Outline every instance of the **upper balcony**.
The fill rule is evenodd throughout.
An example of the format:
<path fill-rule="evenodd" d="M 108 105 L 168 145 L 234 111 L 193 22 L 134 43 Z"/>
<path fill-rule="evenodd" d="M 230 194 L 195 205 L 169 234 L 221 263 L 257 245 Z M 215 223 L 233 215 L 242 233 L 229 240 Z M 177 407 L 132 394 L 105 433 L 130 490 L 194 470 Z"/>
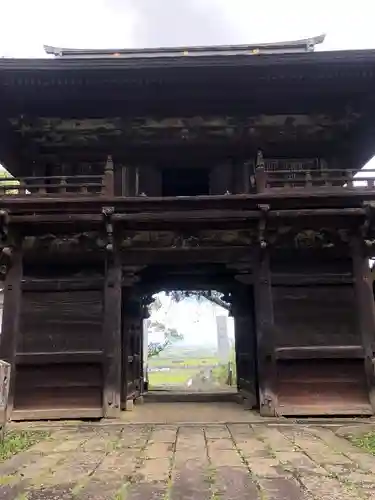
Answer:
<path fill-rule="evenodd" d="M 249 198 L 259 199 L 270 198 L 285 198 L 297 196 L 301 198 L 315 196 L 324 197 L 354 195 L 360 197 L 375 197 L 375 168 L 362 170 L 358 172 L 345 169 L 332 169 L 310 168 L 301 164 L 299 169 L 286 169 L 272 168 L 272 161 L 261 162 L 253 169 L 248 172 L 248 179 L 244 184 L 244 188 L 233 193 L 221 185 L 221 190 L 216 188 L 216 192 L 207 184 L 207 191 L 197 192 L 194 197 L 188 189 L 188 195 L 181 195 L 179 190 L 175 193 L 161 189 L 154 192 L 141 191 L 136 172 L 133 189 L 124 189 L 124 185 L 118 186 L 118 181 L 125 176 L 116 176 L 112 159 L 109 156 L 101 175 L 89 175 L 12 177 L 0 179 L 0 200 L 19 200 L 62 199 L 95 199 L 99 197 L 118 199 L 144 197 L 160 200 L 168 198 L 181 199 L 196 197 L 231 195 L 245 195 Z"/>

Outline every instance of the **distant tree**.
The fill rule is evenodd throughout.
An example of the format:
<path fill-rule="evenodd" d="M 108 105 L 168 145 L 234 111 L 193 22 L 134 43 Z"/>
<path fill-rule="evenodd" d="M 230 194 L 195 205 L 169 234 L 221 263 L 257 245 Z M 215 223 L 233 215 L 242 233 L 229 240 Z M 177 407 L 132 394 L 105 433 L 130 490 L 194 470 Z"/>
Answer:
<path fill-rule="evenodd" d="M 18 194 L 18 189 L 14 187 L 19 185 L 19 181 L 13 178 L 13 176 L 6 170 L 0 165 L 0 188 L 4 187 L 5 194 Z M 9 187 L 9 189 L 5 188 Z"/>
<path fill-rule="evenodd" d="M 221 307 L 228 311 L 230 310 L 230 304 L 224 300 L 224 294 L 221 293 L 214 290 L 210 290 L 206 291 L 173 291 L 168 293 L 176 303 L 188 297 L 195 297 L 198 301 L 203 299 L 207 300 L 212 303 Z"/>
<path fill-rule="evenodd" d="M 157 343 L 148 343 L 148 359 L 157 356 L 176 341 L 183 340 L 183 335 L 178 332 L 175 328 L 171 328 L 167 326 L 164 322 L 156 320 L 151 320 L 149 328 L 155 332 L 164 334 L 164 341 Z M 149 309 L 150 314 L 155 313 L 161 309 L 162 305 L 160 300 L 157 296 L 154 301 L 150 304 Z"/>

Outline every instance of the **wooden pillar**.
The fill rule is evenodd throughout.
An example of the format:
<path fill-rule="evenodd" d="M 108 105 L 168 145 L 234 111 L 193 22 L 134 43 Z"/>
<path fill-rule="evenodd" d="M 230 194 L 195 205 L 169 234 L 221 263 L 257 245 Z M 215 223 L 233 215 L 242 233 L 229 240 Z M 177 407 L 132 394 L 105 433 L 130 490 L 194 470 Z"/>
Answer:
<path fill-rule="evenodd" d="M 7 418 L 10 418 L 13 409 L 15 392 L 15 387 L 16 365 L 15 365 L 17 345 L 19 337 L 22 290 L 21 289 L 23 269 L 22 248 L 22 243 L 20 239 L 12 249 L 10 266 L 6 275 L 4 291 L 2 326 L 0 346 L 0 358 L 11 365 L 11 376 L 9 388 Z"/>
<path fill-rule="evenodd" d="M 368 257 L 366 256 L 363 238 L 356 236 L 352 240 L 352 248 L 353 270 L 354 283 L 357 307 L 357 311 L 358 323 L 365 355 L 365 373 L 368 386 L 370 403 L 375 413 L 375 379 L 374 360 L 375 338 L 375 308 L 373 291 L 371 273 Z"/>
<path fill-rule="evenodd" d="M 232 295 L 232 307 L 231 312 L 234 318 L 235 328 L 236 374 L 237 372 L 237 388 L 246 408 L 250 409 L 257 406 L 256 368 L 256 364 L 255 347 L 256 349 L 254 322 L 254 311 L 253 298 L 248 287 L 241 287 L 242 289 L 235 290 Z"/>
<path fill-rule="evenodd" d="M 105 418 L 116 418 L 120 416 L 121 408 L 121 309 L 122 299 L 121 295 L 122 291 L 121 285 L 122 279 L 122 274 L 121 263 L 119 254 L 115 250 L 113 255 L 109 253 L 106 262 L 106 267 L 104 291 L 104 312 L 103 331 L 105 358 L 105 367 L 103 393 L 103 412 Z"/>
<path fill-rule="evenodd" d="M 271 277 L 269 247 L 258 248 L 254 264 L 254 292 L 256 324 L 258 378 L 260 414 L 263 416 L 275 416 L 277 404 L 276 379 L 276 367 L 274 343 L 274 316 Z"/>

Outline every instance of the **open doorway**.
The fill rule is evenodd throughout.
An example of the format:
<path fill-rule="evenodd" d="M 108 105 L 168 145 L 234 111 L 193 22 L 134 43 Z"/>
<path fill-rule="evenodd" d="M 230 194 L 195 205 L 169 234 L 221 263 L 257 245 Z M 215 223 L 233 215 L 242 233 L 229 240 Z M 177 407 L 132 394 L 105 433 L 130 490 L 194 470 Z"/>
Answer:
<path fill-rule="evenodd" d="M 224 301 L 220 292 L 186 292 L 176 291 L 174 292 L 159 292 L 153 296 L 154 300 L 150 306 L 150 317 L 144 322 L 144 371 L 148 393 L 161 396 L 178 393 L 196 395 L 229 395 L 237 393 L 235 341 L 234 321 L 229 312 L 229 304 Z"/>

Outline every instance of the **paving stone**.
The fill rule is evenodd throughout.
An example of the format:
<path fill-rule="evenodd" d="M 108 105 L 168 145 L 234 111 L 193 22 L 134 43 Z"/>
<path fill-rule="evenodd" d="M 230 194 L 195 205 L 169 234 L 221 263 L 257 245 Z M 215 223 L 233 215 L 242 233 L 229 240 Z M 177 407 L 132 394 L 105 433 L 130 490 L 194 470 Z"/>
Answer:
<path fill-rule="evenodd" d="M 246 440 L 241 441 L 239 440 L 235 440 L 235 445 L 237 449 L 238 449 L 242 456 L 246 457 L 250 456 L 251 457 L 259 456 L 260 457 L 270 457 L 270 449 L 265 444 L 265 443 L 259 440 L 254 437 Z"/>
<path fill-rule="evenodd" d="M 169 477 L 171 465 L 171 460 L 168 458 L 156 458 L 154 459 L 148 459 L 144 461 L 144 462 L 137 472 L 146 481 L 167 481 Z"/>
<path fill-rule="evenodd" d="M 260 493 L 256 485 L 246 468 L 218 467 L 215 471 L 215 492 L 217 497 L 227 500 L 257 500 L 261 498 Z"/>
<path fill-rule="evenodd" d="M 254 458 L 256 459 L 247 458 L 246 461 L 251 472 L 258 477 L 284 477 L 288 475 L 287 471 L 285 470 L 277 459 L 273 458 Z"/>
<path fill-rule="evenodd" d="M 339 481 L 333 478 L 304 475 L 299 479 L 309 492 L 320 500 L 358 500 L 360 497 L 358 491 Z"/>
<path fill-rule="evenodd" d="M 150 437 L 150 441 L 152 442 L 161 443 L 173 443 L 176 441 L 178 428 L 177 427 L 175 428 L 163 428 L 157 429 L 153 431 Z"/>
<path fill-rule="evenodd" d="M 28 500 L 64 499 L 99 500 L 141 499 L 196 500 L 216 498 L 231 500 L 246 498 L 258 500 L 333 500 L 370 499 L 375 498 L 375 457 L 360 449 L 330 429 L 318 426 L 293 425 L 280 427 L 257 424 L 252 428 L 246 424 L 199 426 L 161 426 L 154 429 L 143 426 L 74 427 L 53 432 L 52 438 L 37 445 L 0 465 L 0 500 L 14 499 L 27 488 Z M 294 478 L 299 477 L 303 487 Z"/>
<path fill-rule="evenodd" d="M 271 500 L 309 500 L 312 498 L 309 494 L 302 490 L 301 486 L 294 479 L 286 478 L 278 477 L 280 478 L 269 478 L 265 479 L 263 478 L 259 479 L 259 483 L 261 488 L 262 494 L 262 499 Z"/>
<path fill-rule="evenodd" d="M 211 453 L 215 453 L 217 449 L 218 450 L 230 450 L 234 449 L 235 446 L 232 440 L 228 439 L 211 439 L 207 440 L 207 446 L 210 454 Z"/>
<path fill-rule="evenodd" d="M 212 472 L 207 468 L 203 468 L 196 465 L 191 461 L 183 466 L 173 470 L 172 477 L 172 484 L 169 493 L 169 500 L 210 500 L 212 496 L 212 489 L 213 481 Z"/>
<path fill-rule="evenodd" d="M 252 427 L 254 431 L 255 437 L 259 439 L 265 443 L 268 447 L 274 451 L 290 451 L 293 447 L 293 443 L 281 432 L 276 428 L 258 425 L 253 425 Z"/>
<path fill-rule="evenodd" d="M 228 427 L 229 431 L 234 438 L 242 436 L 244 440 L 245 439 L 253 434 L 253 431 L 249 424 L 230 424 L 226 427 Z"/>
<path fill-rule="evenodd" d="M 289 434 L 293 440 L 293 442 L 309 456 L 313 460 L 319 464 L 350 464 L 351 460 L 342 453 L 337 452 L 312 433 L 306 431 L 302 431 L 285 430 L 284 432 Z"/>
<path fill-rule="evenodd" d="M 26 495 L 27 500 L 71 500 L 75 497 L 72 492 L 72 485 L 67 484 L 67 485 L 62 484 L 51 487 L 44 487 L 33 489 L 27 490 Z"/>
<path fill-rule="evenodd" d="M 231 439 L 231 436 L 227 427 L 223 425 L 224 426 L 209 426 L 204 428 L 204 432 L 206 437 L 206 439 Z"/>
<path fill-rule="evenodd" d="M 317 464 L 313 461 L 301 451 L 290 451 L 288 452 L 276 452 L 276 457 L 279 462 L 284 465 L 287 470 L 291 469 L 299 474 L 304 473 L 316 474 L 323 475 L 327 475 L 328 473 L 326 469 Z"/>
<path fill-rule="evenodd" d="M 165 483 L 153 483 L 141 482 L 135 485 L 131 485 L 124 496 L 124 500 L 162 500 L 166 498 L 167 484 Z"/>
<path fill-rule="evenodd" d="M 54 453 L 49 455 L 44 456 L 40 456 L 40 458 L 34 462 L 25 466 L 25 467 L 20 470 L 20 474 L 22 474 L 23 479 L 30 481 L 31 483 L 36 482 L 40 482 L 39 478 L 49 473 L 51 469 L 57 465 L 60 462 L 64 460 L 64 455 L 58 453 Z"/>
<path fill-rule="evenodd" d="M 90 474 L 98 467 L 104 458 L 103 453 L 95 452 L 75 452 L 67 455 L 63 461 L 55 465 L 48 474 L 43 475 L 43 484 L 58 484 L 67 481 L 71 484 L 75 484 L 80 481 L 85 479 Z"/>
<path fill-rule="evenodd" d="M 236 467 L 243 467 L 244 465 L 242 458 L 238 452 L 234 450 L 217 450 L 210 458 L 213 467 L 227 466 Z"/>
<path fill-rule="evenodd" d="M 171 443 L 155 442 L 153 443 L 148 443 L 144 451 L 144 454 L 146 458 L 163 458 L 168 457 L 168 456 L 173 454 L 173 444 Z"/>

